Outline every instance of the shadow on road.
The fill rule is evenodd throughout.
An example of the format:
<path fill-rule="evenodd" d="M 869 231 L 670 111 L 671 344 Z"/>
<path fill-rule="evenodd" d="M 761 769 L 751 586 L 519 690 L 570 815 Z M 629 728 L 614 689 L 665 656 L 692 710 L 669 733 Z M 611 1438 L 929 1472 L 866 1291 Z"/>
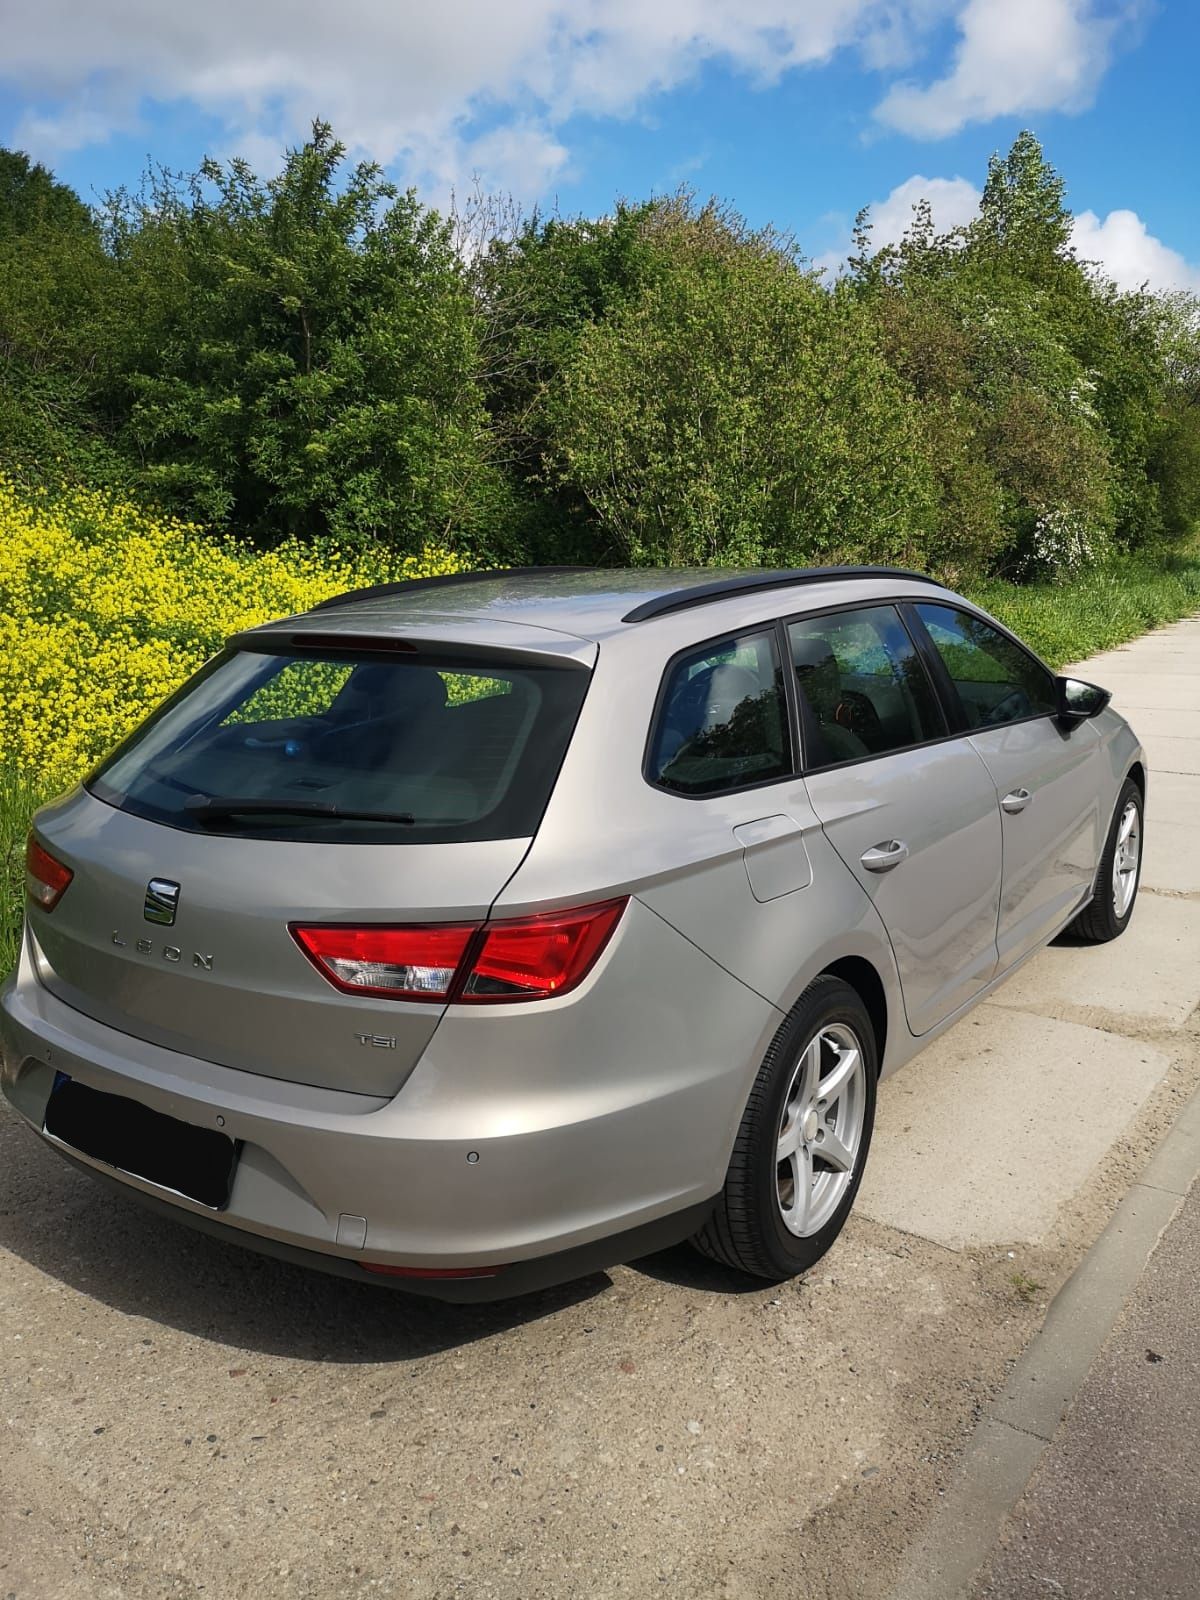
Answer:
<path fill-rule="evenodd" d="M 267 1257 L 147 1211 L 138 1202 L 62 1161 L 16 1121 L 0 1117 L 0 1244 L 41 1272 L 125 1314 L 168 1325 L 199 1338 L 265 1354 L 348 1365 L 411 1360 L 501 1334 L 600 1296 L 613 1282 L 605 1272 L 494 1305 L 450 1305 L 374 1284 L 330 1276 Z M 683 1244 L 630 1263 L 633 1270 L 655 1281 L 711 1295 L 761 1294 L 767 1285 L 720 1267 Z"/>
<path fill-rule="evenodd" d="M 661 1282 L 710 1294 L 737 1296 L 752 1294 L 762 1295 L 776 1285 L 729 1269 L 702 1255 L 689 1245 L 681 1244 L 629 1264 L 635 1271 Z"/>
<path fill-rule="evenodd" d="M 157 1216 L 62 1161 L 15 1121 L 0 1120 L 0 1244 L 40 1271 L 128 1315 L 164 1323 L 199 1338 L 290 1359 L 352 1364 L 411 1360 L 499 1334 L 595 1297 L 612 1284 L 606 1273 L 492 1305 L 447 1305 L 369 1283 L 360 1284 L 271 1259 Z"/>

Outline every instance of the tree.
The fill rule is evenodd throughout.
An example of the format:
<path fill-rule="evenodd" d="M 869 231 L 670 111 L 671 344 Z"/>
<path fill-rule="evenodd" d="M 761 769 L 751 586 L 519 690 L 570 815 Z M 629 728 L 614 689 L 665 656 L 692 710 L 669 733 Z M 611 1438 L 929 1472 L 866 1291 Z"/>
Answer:
<path fill-rule="evenodd" d="M 679 202 L 642 221 L 657 263 L 638 293 L 582 331 L 546 402 L 548 462 L 558 482 L 570 486 L 591 507 L 606 554 L 635 563 L 786 564 L 822 559 L 921 559 L 931 510 L 932 484 L 905 393 L 881 359 L 852 297 L 828 294 L 773 237 L 754 234 L 730 214 Z"/>
<path fill-rule="evenodd" d="M 573 361 L 581 336 L 626 305 L 656 268 L 644 224 L 652 206 L 619 204 L 611 215 L 595 219 L 530 216 L 474 253 L 470 272 L 480 317 L 481 377 L 496 445 L 524 509 L 519 532 L 525 559 L 574 560 L 596 558 L 594 514 L 584 495 L 549 466 L 553 427 L 548 402 L 564 369 Z"/>
<path fill-rule="evenodd" d="M 115 468 L 93 421 L 96 386 L 96 322 L 111 285 L 111 264 L 104 252 L 96 220 L 77 195 L 23 153 L 0 149 L 0 459 L 7 468 L 34 478 L 53 472 L 64 460 L 74 461 L 82 471 L 107 475 Z"/>
<path fill-rule="evenodd" d="M 1064 205 L 1064 186 L 1031 133 L 1022 133 L 1005 157 L 993 156 L 978 220 L 941 237 L 934 233 L 927 210 L 918 212 L 904 240 L 871 256 L 860 250 L 854 276 L 856 292 L 874 311 L 890 361 L 911 384 L 923 408 L 940 479 L 938 546 L 949 561 L 955 548 L 968 567 L 979 560 L 1012 576 L 1052 570 L 1060 552 L 1065 562 L 1101 554 L 1113 540 L 1130 547 L 1154 538 L 1161 524 L 1159 492 L 1149 468 L 1160 426 L 1162 365 L 1154 349 L 1153 320 L 1146 297 L 1123 295 L 1077 258 L 1070 246 L 1071 218 Z"/>
<path fill-rule="evenodd" d="M 1200 297 L 1184 291 L 1159 297 L 1153 304 L 1153 326 L 1164 391 L 1158 427 L 1148 471 L 1158 495 L 1164 532 L 1173 541 L 1192 537 L 1200 520 Z"/>
<path fill-rule="evenodd" d="M 43 236 L 48 233 L 96 236 L 96 224 L 88 208 L 70 187 L 55 180 L 51 172 L 40 164 L 34 164 L 25 153 L 0 148 L 0 242 L 31 236 Z"/>
<path fill-rule="evenodd" d="M 1061 260 L 1069 249 L 1072 218 L 1065 205 L 1065 183 L 1045 159 L 1040 143 L 1028 129 L 1019 134 L 1005 157 L 995 154 L 990 158 L 975 236 L 1027 265 L 1044 265 Z"/>
<path fill-rule="evenodd" d="M 494 465 L 479 384 L 476 310 L 446 222 L 383 179 L 378 167 L 365 162 L 344 173 L 345 151 L 326 124 L 316 123 L 308 143 L 289 152 L 281 175 L 264 184 L 244 162 L 206 163 L 190 183 L 159 174 L 140 198 L 112 197 L 108 241 L 120 269 L 120 297 L 111 328 L 112 406 L 125 447 L 139 459 L 146 489 L 201 520 L 269 537 L 288 533 L 381 539 L 412 550 L 433 539 L 484 548 L 506 495 Z"/>

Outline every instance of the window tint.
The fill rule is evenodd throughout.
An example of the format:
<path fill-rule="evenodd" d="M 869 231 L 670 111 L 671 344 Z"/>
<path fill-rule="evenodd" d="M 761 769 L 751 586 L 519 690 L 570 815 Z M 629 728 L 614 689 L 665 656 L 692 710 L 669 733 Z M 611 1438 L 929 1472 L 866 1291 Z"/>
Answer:
<path fill-rule="evenodd" d="M 921 603 L 916 608 L 957 690 L 970 728 L 982 728 L 1055 712 L 1054 683 L 1049 673 L 1016 643 L 979 618 L 949 606 Z"/>
<path fill-rule="evenodd" d="M 425 843 L 529 836 L 538 825 L 587 687 L 589 673 L 568 666 L 510 661 L 498 652 L 471 664 L 430 653 L 418 661 L 340 652 L 236 650 L 218 658 L 146 724 L 87 782 L 92 792 L 112 805 L 176 827 L 267 838 Z"/>
<path fill-rule="evenodd" d="M 879 606 L 806 619 L 789 625 L 789 642 L 800 692 L 807 767 L 811 769 L 903 749 L 946 733 L 945 724 L 922 662 L 894 606 Z"/>
<path fill-rule="evenodd" d="M 792 769 L 781 669 L 773 631 L 706 646 L 678 662 L 671 671 L 659 713 L 650 760 L 650 779 L 666 788 L 685 794 L 705 794 L 744 787 L 788 774 Z"/>

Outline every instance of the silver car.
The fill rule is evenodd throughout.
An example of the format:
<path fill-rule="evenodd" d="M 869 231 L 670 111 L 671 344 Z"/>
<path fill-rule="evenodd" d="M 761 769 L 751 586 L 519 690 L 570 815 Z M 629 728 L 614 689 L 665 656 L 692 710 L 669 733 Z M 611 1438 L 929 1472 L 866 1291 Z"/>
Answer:
<path fill-rule="evenodd" d="M 803 1271 L 828 1249 L 847 1219 L 869 1154 L 878 1079 L 901 1066 L 1059 932 L 1108 941 L 1128 926 L 1138 886 L 1147 769 L 1138 740 L 1098 687 L 1055 675 L 994 619 L 926 577 L 887 568 L 838 568 L 775 572 L 529 570 L 381 585 L 237 636 L 77 789 L 38 813 L 28 845 L 28 914 L 21 958 L 0 1005 L 4 1093 L 33 1129 L 67 1158 L 173 1216 L 284 1258 L 455 1299 L 501 1298 L 689 1239 L 725 1265 L 773 1281 Z"/>

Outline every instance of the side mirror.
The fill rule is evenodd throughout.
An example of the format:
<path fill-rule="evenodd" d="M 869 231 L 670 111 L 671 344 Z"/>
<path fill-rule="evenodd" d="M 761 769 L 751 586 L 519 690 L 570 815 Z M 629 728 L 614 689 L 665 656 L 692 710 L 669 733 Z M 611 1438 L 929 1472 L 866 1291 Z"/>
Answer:
<path fill-rule="evenodd" d="M 1101 713 L 1110 703 L 1111 695 L 1109 691 L 1083 681 L 1069 677 L 1060 676 L 1056 678 L 1057 718 L 1063 724 L 1069 726 L 1094 717 Z"/>

